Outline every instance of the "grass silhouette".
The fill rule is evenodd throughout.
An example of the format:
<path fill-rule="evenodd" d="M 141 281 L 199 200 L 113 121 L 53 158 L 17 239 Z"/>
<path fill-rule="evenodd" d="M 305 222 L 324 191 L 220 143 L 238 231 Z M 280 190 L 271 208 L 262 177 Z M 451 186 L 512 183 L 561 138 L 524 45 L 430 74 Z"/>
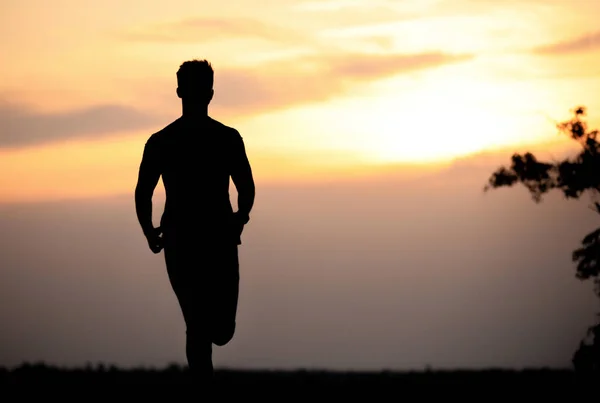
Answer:
<path fill-rule="evenodd" d="M 537 397 L 559 395 L 575 401 L 577 396 L 585 397 L 590 386 L 594 385 L 593 380 L 582 378 L 571 369 L 538 369 L 510 370 L 503 369 L 467 370 L 380 371 L 365 372 L 361 371 L 277 370 L 250 370 L 216 369 L 214 379 L 214 386 L 221 398 L 241 396 L 277 401 L 313 396 L 318 397 L 329 396 L 353 398 L 366 395 L 371 399 L 407 398 L 414 395 L 420 397 L 442 397 L 473 398 L 483 402 L 491 397 L 530 394 Z M 154 398 L 162 394 L 169 394 L 169 401 L 179 394 L 184 399 L 194 387 L 188 376 L 187 366 L 172 365 L 161 369 L 147 368 L 121 369 L 114 366 L 99 365 L 80 368 L 64 368 L 39 364 L 24 364 L 16 368 L 0 370 L 0 382 L 5 390 L 11 389 L 15 394 L 43 393 L 44 398 L 55 397 L 63 400 L 71 397 L 80 399 L 86 396 L 107 397 L 131 394 L 138 398 Z"/>

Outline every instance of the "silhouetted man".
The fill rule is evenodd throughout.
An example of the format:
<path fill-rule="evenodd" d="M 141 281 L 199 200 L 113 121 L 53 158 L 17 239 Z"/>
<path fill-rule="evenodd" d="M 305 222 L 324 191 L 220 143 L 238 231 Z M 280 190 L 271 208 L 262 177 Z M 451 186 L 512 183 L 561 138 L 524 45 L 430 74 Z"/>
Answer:
<path fill-rule="evenodd" d="M 206 379 L 213 375 L 212 344 L 223 346 L 231 340 L 235 332 L 239 281 L 238 247 L 241 243 L 241 235 L 254 203 L 255 187 L 243 140 L 238 131 L 208 117 L 208 106 L 213 96 L 214 71 L 207 60 L 193 60 L 182 63 L 177 73 L 177 95 L 182 101 L 182 115 L 166 127 L 150 136 L 145 145 L 135 192 L 135 201 L 138 220 L 152 252 L 158 253 L 164 248 L 165 262 L 170 282 L 179 302 L 186 325 L 186 356 L 191 373 L 201 375 Z M 152 196 L 161 175 L 166 193 L 165 207 L 158 228 L 154 228 L 152 220 Z M 238 192 L 238 209 L 234 213 L 230 200 L 229 189 L 231 178 Z"/>

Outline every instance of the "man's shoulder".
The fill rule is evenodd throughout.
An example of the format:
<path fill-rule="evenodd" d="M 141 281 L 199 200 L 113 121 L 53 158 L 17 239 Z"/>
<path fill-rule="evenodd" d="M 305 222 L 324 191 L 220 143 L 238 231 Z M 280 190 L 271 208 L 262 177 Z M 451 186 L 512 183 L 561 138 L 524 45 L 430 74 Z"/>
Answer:
<path fill-rule="evenodd" d="M 178 129 L 180 122 L 180 118 L 178 118 L 161 129 L 151 134 L 148 138 L 146 142 L 147 145 L 153 145 L 161 142 L 170 135 L 169 134 L 174 132 Z"/>
<path fill-rule="evenodd" d="M 219 121 L 213 118 L 209 118 L 212 125 L 213 130 L 214 130 L 220 134 L 221 134 L 234 137 L 240 137 L 240 134 L 238 130 Z"/>

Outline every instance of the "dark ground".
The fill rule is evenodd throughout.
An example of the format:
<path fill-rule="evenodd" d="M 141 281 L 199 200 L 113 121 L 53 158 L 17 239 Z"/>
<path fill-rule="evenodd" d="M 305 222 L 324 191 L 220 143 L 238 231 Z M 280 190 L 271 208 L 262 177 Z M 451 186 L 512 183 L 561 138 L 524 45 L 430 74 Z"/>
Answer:
<path fill-rule="evenodd" d="M 324 397 L 339 398 L 349 398 L 372 401 L 411 401 L 429 397 L 480 401 L 486 402 L 499 397 L 517 400 L 528 398 L 593 402 L 600 395 L 600 384 L 590 377 L 584 378 L 569 370 L 534 369 L 518 371 L 509 370 L 385 372 L 264 371 L 216 370 L 214 387 L 222 398 L 232 397 L 255 398 L 265 401 L 287 401 L 302 398 L 320 399 Z M 118 401 L 122 398 L 149 399 L 176 401 L 178 395 L 189 393 L 185 368 L 174 366 L 160 370 L 146 369 L 127 370 L 101 366 L 73 369 L 26 364 L 14 369 L 0 369 L 0 385 L 4 397 L 8 394 L 11 398 L 6 401 L 39 395 L 46 399 L 86 401 L 102 398 Z"/>

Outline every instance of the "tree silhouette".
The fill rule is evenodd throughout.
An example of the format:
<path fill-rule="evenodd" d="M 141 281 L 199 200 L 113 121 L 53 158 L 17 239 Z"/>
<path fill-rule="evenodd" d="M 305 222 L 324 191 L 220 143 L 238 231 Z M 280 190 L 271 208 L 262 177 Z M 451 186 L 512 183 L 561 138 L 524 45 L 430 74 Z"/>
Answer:
<path fill-rule="evenodd" d="M 531 153 L 513 154 L 510 167 L 500 167 L 490 177 L 483 191 L 504 187 L 510 187 L 516 184 L 522 184 L 527 188 L 535 203 L 541 203 L 544 194 L 554 190 L 562 192 L 567 199 L 578 199 L 588 192 L 592 198 L 592 210 L 600 215 L 600 203 L 598 197 L 600 190 L 600 145 L 597 130 L 589 131 L 585 120 L 586 108 L 581 106 L 574 109 L 572 118 L 557 125 L 560 132 L 565 133 L 582 146 L 582 150 L 575 156 L 561 161 L 549 162 L 541 162 Z M 581 246 L 572 252 L 572 259 L 576 264 L 576 277 L 581 280 L 592 279 L 595 293 L 600 299 L 600 227 L 583 237 Z M 592 339 L 590 344 L 583 339 L 573 357 L 573 364 L 576 370 L 585 373 L 598 373 L 600 369 L 600 321 L 588 328 L 588 336 Z"/>

